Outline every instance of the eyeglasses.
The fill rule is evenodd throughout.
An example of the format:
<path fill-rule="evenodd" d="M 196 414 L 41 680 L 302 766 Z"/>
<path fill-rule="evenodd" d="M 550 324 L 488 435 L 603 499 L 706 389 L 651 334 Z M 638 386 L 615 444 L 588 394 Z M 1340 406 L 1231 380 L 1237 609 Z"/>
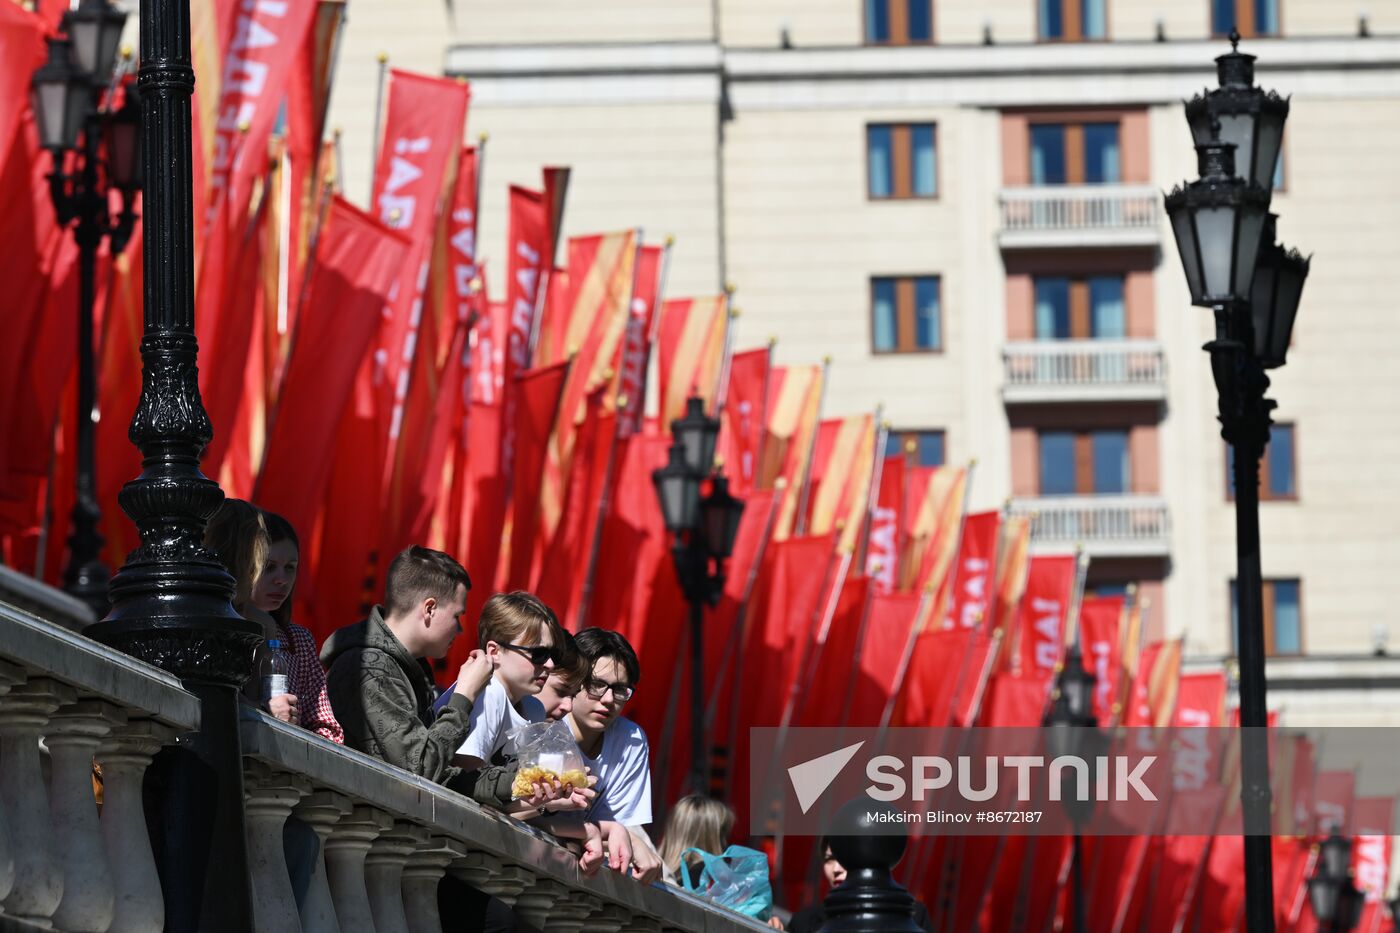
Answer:
<path fill-rule="evenodd" d="M 559 663 L 558 653 L 554 647 L 541 645 L 531 646 L 526 646 L 508 643 L 501 643 L 503 647 L 517 651 L 527 655 L 533 666 L 540 667 L 549 662 Z"/>
<path fill-rule="evenodd" d="M 584 692 L 591 698 L 597 700 L 601 700 L 610 689 L 615 699 L 620 702 L 626 702 L 632 695 L 635 688 L 625 683 L 609 683 L 588 678 L 583 685 Z"/>

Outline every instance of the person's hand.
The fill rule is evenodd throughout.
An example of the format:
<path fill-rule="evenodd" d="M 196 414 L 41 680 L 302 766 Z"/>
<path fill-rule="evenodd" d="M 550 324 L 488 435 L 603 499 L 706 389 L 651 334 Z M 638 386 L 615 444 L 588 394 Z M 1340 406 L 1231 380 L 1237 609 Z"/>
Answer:
<path fill-rule="evenodd" d="M 480 649 L 474 649 L 460 668 L 456 683 L 455 692 L 474 702 L 489 682 L 498 665 L 498 658 L 492 656 Z"/>
<path fill-rule="evenodd" d="M 549 812 L 564 812 L 590 809 L 597 796 L 597 791 L 593 788 L 597 783 L 597 777 L 589 773 L 587 786 L 581 787 L 575 787 L 569 784 L 561 785 L 555 782 L 557 790 L 555 799 L 546 805 Z"/>
<path fill-rule="evenodd" d="M 626 828 L 619 823 L 611 822 L 599 827 L 605 835 L 609 869 L 619 872 L 627 871 L 632 862 L 633 854 L 631 837 Z"/>
<path fill-rule="evenodd" d="M 585 838 L 583 844 L 583 853 L 579 861 L 579 867 L 582 874 L 586 877 L 590 877 L 596 874 L 603 864 L 605 856 L 603 839 L 599 827 L 592 823 L 584 823 Z"/>
<path fill-rule="evenodd" d="M 544 781 L 531 784 L 532 793 L 527 797 L 521 798 L 530 808 L 538 809 L 558 800 L 561 790 L 561 785 L 556 781 Z"/>
<path fill-rule="evenodd" d="M 777 930 L 784 930 L 785 928 L 781 920 L 776 916 L 771 916 L 768 922 L 768 926 Z"/>
<path fill-rule="evenodd" d="M 650 884 L 658 879 L 662 873 L 662 863 L 659 857 L 647 840 L 635 839 L 632 846 L 632 866 L 631 873 L 634 878 L 643 884 Z"/>
<path fill-rule="evenodd" d="M 274 718 L 293 725 L 299 724 L 298 700 L 296 695 L 288 693 L 275 696 L 268 701 L 268 710 Z"/>

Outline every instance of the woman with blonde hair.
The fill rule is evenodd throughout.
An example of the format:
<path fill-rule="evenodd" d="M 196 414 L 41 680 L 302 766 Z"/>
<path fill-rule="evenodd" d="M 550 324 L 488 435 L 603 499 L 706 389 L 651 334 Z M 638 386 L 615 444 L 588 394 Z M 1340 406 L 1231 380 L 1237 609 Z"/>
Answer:
<path fill-rule="evenodd" d="M 694 853 L 686 854 L 686 850 L 693 848 L 717 855 L 725 851 L 735 820 L 735 813 L 722 801 L 699 795 L 690 795 L 679 799 L 669 815 L 660 851 L 667 883 L 681 885 L 682 862 L 693 883 L 698 879 L 702 866 L 701 859 Z"/>

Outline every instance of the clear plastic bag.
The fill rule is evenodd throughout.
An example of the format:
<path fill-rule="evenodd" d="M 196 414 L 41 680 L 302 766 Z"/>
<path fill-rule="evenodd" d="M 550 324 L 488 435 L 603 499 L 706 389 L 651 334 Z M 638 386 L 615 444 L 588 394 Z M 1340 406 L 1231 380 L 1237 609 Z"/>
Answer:
<path fill-rule="evenodd" d="M 561 721 L 530 723 L 514 731 L 511 737 L 516 748 L 518 771 L 512 786 L 512 794 L 518 798 L 532 795 L 532 785 L 554 781 L 577 788 L 588 787 L 588 777 L 583 757 L 569 728 Z"/>
<path fill-rule="evenodd" d="M 762 921 L 768 920 L 772 913 L 773 901 L 767 857 L 761 852 L 741 846 L 731 845 L 719 856 L 691 847 L 683 852 L 680 876 L 684 888 L 705 898 L 718 905 Z M 695 852 L 703 866 L 697 883 L 685 865 L 685 856 Z"/>

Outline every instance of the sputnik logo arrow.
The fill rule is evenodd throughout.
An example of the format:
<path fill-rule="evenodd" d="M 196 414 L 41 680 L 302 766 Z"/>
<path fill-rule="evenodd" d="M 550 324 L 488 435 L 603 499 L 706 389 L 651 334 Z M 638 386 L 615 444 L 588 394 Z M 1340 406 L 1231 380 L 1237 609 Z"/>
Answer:
<path fill-rule="evenodd" d="M 863 745 L 863 741 L 791 767 L 787 770 L 803 815 L 807 812 L 837 777 Z"/>

